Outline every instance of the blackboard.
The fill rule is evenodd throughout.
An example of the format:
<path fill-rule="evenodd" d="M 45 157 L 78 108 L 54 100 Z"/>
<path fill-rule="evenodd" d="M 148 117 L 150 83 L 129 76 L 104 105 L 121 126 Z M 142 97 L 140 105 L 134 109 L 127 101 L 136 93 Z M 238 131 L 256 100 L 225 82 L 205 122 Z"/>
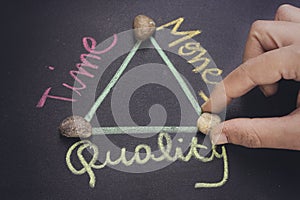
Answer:
<path fill-rule="evenodd" d="M 76 63 L 80 62 L 80 55 L 86 52 L 82 42 L 83 38 L 92 37 L 99 43 L 106 41 L 105 45 L 110 45 L 114 35 L 131 29 L 134 17 L 139 14 L 144 14 L 153 18 L 158 26 L 180 19 L 184 19 L 180 26 L 180 30 L 201 30 L 201 34 L 192 37 L 205 48 L 224 77 L 241 63 L 244 46 L 251 23 L 259 19 L 273 19 L 276 10 L 282 3 L 289 3 L 300 7 L 299 1 L 265 0 L 255 0 L 235 1 L 231 0 L 211 1 L 182 0 L 166 1 L 64 1 L 33 1 L 7 2 L 3 3 L 2 46 L 1 137 L 1 170 L 0 191 L 1 199 L 281 199 L 285 198 L 296 199 L 300 194 L 298 189 L 300 177 L 298 158 L 300 154 L 296 151 L 265 149 L 250 149 L 233 145 L 225 145 L 228 158 L 228 179 L 222 186 L 214 188 L 194 188 L 196 182 L 218 182 L 223 176 L 223 163 L 218 159 L 205 163 L 192 159 L 188 162 L 176 161 L 163 168 L 143 173 L 134 173 L 106 166 L 102 169 L 94 170 L 96 185 L 90 188 L 88 174 L 74 175 L 66 165 L 66 155 L 70 147 L 80 140 L 61 137 L 57 128 L 64 118 L 73 114 L 75 103 L 54 99 L 47 99 L 44 105 L 37 106 L 44 92 L 51 87 L 51 94 L 72 99 L 72 90 L 65 88 L 62 83 L 73 85 L 74 80 L 70 75 L 70 70 L 76 70 Z M 251 117 L 282 116 L 292 111 L 295 107 L 296 95 L 299 85 L 291 81 L 282 81 L 278 94 L 271 98 L 265 98 L 257 88 L 252 90 L 249 94 L 237 99 L 227 108 L 226 119 L 246 116 Z M 158 84 L 147 84 L 133 93 L 129 105 L 131 117 L 138 125 L 145 126 L 150 122 L 148 112 L 152 104 L 159 104 L 166 109 L 166 122 L 167 126 L 176 126 L 181 122 L 179 117 L 182 111 L 178 107 L 179 103 L 173 93 Z M 93 100 L 85 94 L 94 89 L 98 92 L 94 95 L 98 96 L 128 54 L 123 54 L 111 63 L 98 84 L 90 85 L 86 82 L 86 89 L 77 97 L 82 110 L 88 110 L 91 104 L 82 102 Z M 207 92 L 205 84 L 200 81 L 200 74 L 191 73 L 191 65 L 174 53 L 166 52 L 169 58 L 195 89 L 197 93 L 200 89 Z M 146 63 L 165 63 L 154 48 L 139 50 L 129 66 L 128 71 L 136 66 Z M 135 137 L 121 134 L 107 136 L 114 145 L 125 146 L 132 152 L 136 146 L 144 142 L 145 138 Z M 111 113 L 110 93 L 96 114 L 102 126 L 114 126 L 115 122 Z M 190 112 L 190 117 L 185 122 L 191 126 L 196 115 Z M 153 135 L 147 143 L 154 146 L 158 135 Z M 72 157 L 72 161 L 75 167 L 81 168 L 79 161 Z M 199 132 L 196 136 L 200 142 L 203 138 Z M 101 140 L 101 136 L 96 136 L 93 141 Z M 108 56 L 103 54 L 100 59 L 105 60 Z M 92 157 L 86 153 L 87 159 Z M 118 38 L 121 43 L 123 38 Z"/>

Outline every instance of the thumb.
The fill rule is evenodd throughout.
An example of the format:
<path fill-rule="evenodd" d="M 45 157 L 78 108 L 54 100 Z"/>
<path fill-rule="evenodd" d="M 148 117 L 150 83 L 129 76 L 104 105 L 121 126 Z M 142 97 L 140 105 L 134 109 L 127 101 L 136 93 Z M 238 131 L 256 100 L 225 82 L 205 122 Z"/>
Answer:
<path fill-rule="evenodd" d="M 216 127 L 211 131 L 210 136 L 213 144 L 220 144 L 231 143 L 240 145 L 252 148 L 278 148 L 300 150 L 300 115 L 299 108 L 291 114 L 283 117 L 267 118 L 242 118 L 225 121 Z"/>

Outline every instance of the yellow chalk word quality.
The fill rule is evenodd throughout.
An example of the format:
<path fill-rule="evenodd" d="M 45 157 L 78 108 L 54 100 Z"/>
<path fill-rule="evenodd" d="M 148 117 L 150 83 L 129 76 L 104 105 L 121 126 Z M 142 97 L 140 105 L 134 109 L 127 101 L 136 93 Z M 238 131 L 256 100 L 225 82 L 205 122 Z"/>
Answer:
<path fill-rule="evenodd" d="M 157 141 L 159 150 L 162 155 L 156 156 L 153 154 L 150 146 L 145 144 L 140 144 L 136 146 L 133 156 L 129 159 L 127 158 L 126 153 L 126 148 L 120 148 L 120 157 L 112 161 L 110 149 L 106 151 L 106 157 L 104 162 L 100 164 L 96 164 L 99 158 L 99 150 L 97 146 L 88 140 L 84 140 L 77 142 L 71 146 L 67 152 L 66 156 L 66 160 L 67 166 L 72 173 L 76 175 L 81 175 L 86 173 L 89 177 L 89 184 L 91 188 L 95 187 L 96 182 L 96 178 L 94 170 L 98 170 L 103 168 L 106 166 L 115 166 L 121 164 L 126 166 L 130 166 L 135 163 L 141 165 L 143 165 L 152 160 L 156 162 L 164 161 L 168 161 L 173 162 L 177 160 L 179 161 L 188 162 L 192 158 L 205 163 L 214 160 L 214 158 L 221 159 L 223 160 L 223 177 L 220 182 L 210 183 L 204 183 L 200 182 L 195 184 L 195 188 L 205 188 L 218 187 L 223 185 L 226 181 L 228 177 L 228 162 L 227 157 L 226 150 L 224 146 L 221 147 L 222 150 L 221 153 L 217 152 L 215 146 L 213 146 L 211 155 L 207 157 L 200 155 L 199 150 L 209 148 L 204 145 L 198 143 L 197 137 L 193 137 L 186 155 L 184 153 L 180 147 L 175 147 L 175 152 L 171 156 L 172 143 L 172 139 L 168 133 L 160 133 Z M 72 158 L 71 160 L 72 153 L 76 155 L 81 164 L 81 169 L 76 169 L 72 163 Z M 83 155 L 83 151 L 88 148 L 92 149 L 93 153 L 92 158 L 87 160 Z M 76 150 L 76 154 L 74 153 Z"/>

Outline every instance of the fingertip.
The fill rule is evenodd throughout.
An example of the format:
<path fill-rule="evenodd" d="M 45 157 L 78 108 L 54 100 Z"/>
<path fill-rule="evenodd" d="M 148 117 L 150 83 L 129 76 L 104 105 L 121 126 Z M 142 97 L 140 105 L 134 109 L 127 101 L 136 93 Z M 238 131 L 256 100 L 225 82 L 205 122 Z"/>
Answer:
<path fill-rule="evenodd" d="M 208 112 L 209 114 L 211 111 L 210 101 L 209 100 L 207 101 L 203 104 L 201 106 L 202 113 Z"/>
<path fill-rule="evenodd" d="M 211 131 L 209 136 L 210 136 L 211 143 L 214 145 L 218 145 L 225 144 L 229 143 L 228 139 L 226 135 L 223 131 L 224 129 L 223 130 L 224 124 L 227 122 L 224 122 L 220 124 L 212 129 L 212 131 Z"/>
<path fill-rule="evenodd" d="M 210 139 L 212 144 L 215 145 L 219 145 L 226 144 L 228 143 L 228 139 L 227 138 L 224 134 L 220 133 L 221 134 L 210 135 Z"/>
<path fill-rule="evenodd" d="M 253 124 L 251 119 L 239 118 L 235 119 L 231 120 L 225 121 L 222 123 L 217 127 L 211 131 L 210 137 L 213 144 L 217 145 L 229 143 L 240 145 L 248 147 L 255 147 L 259 146 L 256 139 L 255 134 L 252 134 L 253 129 L 251 128 Z"/>

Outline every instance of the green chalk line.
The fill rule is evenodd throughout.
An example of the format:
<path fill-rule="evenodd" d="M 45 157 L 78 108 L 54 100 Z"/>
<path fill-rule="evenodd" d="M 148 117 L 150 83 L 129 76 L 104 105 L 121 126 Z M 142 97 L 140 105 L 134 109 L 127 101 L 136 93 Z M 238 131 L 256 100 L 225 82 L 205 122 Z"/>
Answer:
<path fill-rule="evenodd" d="M 197 114 L 200 116 L 201 112 L 201 108 L 198 103 L 198 102 L 194 97 L 187 85 L 181 76 L 167 56 L 164 52 L 160 47 L 156 41 L 152 36 L 150 39 L 153 45 L 161 57 L 167 65 L 177 80 L 183 91 L 187 97 L 194 108 Z"/>
<path fill-rule="evenodd" d="M 135 54 L 139 47 L 141 43 L 141 41 L 138 41 L 134 46 L 123 62 L 119 69 L 117 71 L 109 83 L 98 98 L 97 99 L 85 117 L 84 116 L 85 120 L 86 120 L 90 122 L 96 112 L 96 111 L 103 101 L 113 87 L 116 83 L 128 65 L 132 58 Z"/>
<path fill-rule="evenodd" d="M 123 126 L 125 127 L 96 127 L 92 129 L 93 136 L 94 135 L 98 135 L 117 134 L 121 134 L 125 133 L 130 134 L 142 134 L 157 133 L 161 132 L 174 133 L 180 132 L 181 133 L 194 133 L 194 135 L 197 131 L 197 127 L 191 126 L 183 126 L 179 127 L 173 126 L 143 126 L 129 127 Z"/>
<path fill-rule="evenodd" d="M 139 133 L 143 134 L 164 131 L 170 133 L 179 131 L 180 132 L 189 133 L 193 133 L 197 132 L 197 127 L 173 127 L 151 126 L 152 127 L 144 126 L 138 126 L 136 127 L 109 127 L 93 128 L 93 134 L 97 135 L 106 134 L 114 134 L 126 132 L 127 133 Z M 138 49 L 141 44 L 141 41 L 138 41 L 134 46 L 123 62 L 122 64 L 113 77 L 106 87 L 97 99 L 87 114 L 84 118 L 90 122 L 99 107 L 110 91 L 114 86 L 126 68 Z M 202 114 L 201 113 L 201 108 L 183 79 L 172 63 L 153 37 L 150 38 L 153 45 L 172 73 L 178 82 L 183 91 L 192 105 L 198 115 Z"/>

